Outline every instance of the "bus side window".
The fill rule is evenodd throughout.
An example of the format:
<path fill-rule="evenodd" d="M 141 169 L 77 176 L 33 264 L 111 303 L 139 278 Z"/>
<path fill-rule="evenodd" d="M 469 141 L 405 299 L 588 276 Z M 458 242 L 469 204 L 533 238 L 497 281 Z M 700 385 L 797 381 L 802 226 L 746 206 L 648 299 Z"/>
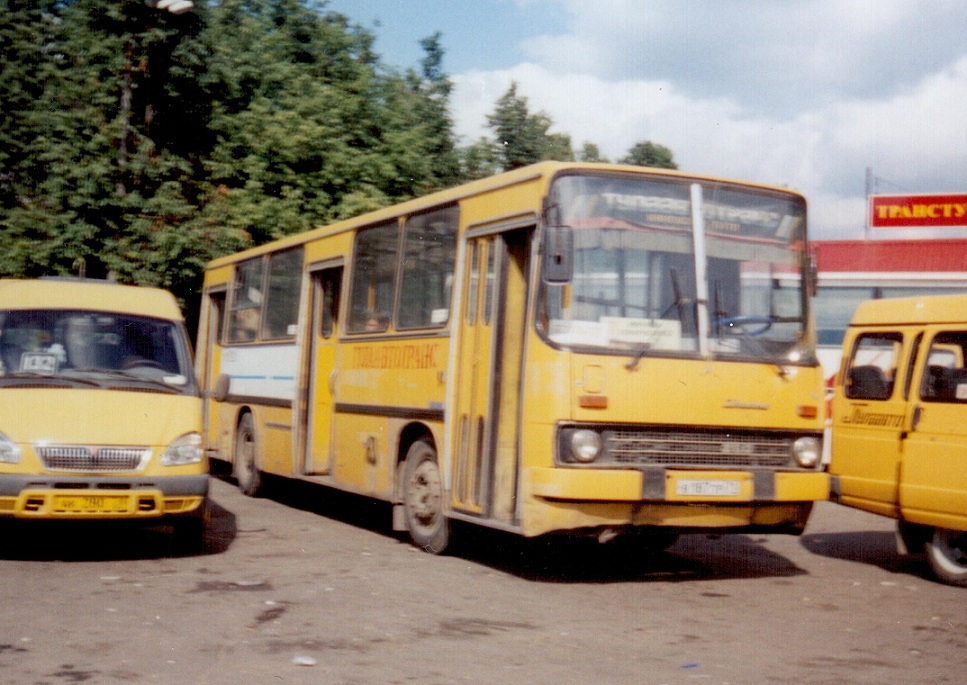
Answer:
<path fill-rule="evenodd" d="M 458 207 L 450 207 L 421 215 L 412 216 L 407 221 L 405 227 L 400 295 L 397 320 L 397 327 L 403 329 L 440 327 L 448 322 L 453 281 L 456 240 L 459 211 Z"/>
<path fill-rule="evenodd" d="M 302 247 L 272 254 L 269 258 L 268 273 L 267 296 L 262 334 L 263 339 L 272 339 L 291 338 L 295 336 L 298 316 L 303 257 Z"/>
<path fill-rule="evenodd" d="M 236 270 L 230 316 L 228 323 L 228 343 L 250 342 L 255 340 L 260 329 L 261 315 L 261 307 L 263 299 L 263 258 L 256 258 L 238 265 Z"/>
<path fill-rule="evenodd" d="M 847 372 L 845 394 L 848 399 L 875 400 L 886 400 L 892 396 L 896 375 L 896 371 L 903 340 L 902 335 L 898 333 L 876 333 L 862 335 L 857 339 L 849 363 Z"/>
<path fill-rule="evenodd" d="M 394 221 L 389 223 L 362 229 L 356 235 L 353 261 L 349 313 L 347 327 L 348 333 L 366 333 L 387 331 L 391 308 L 398 251 L 399 225 Z"/>

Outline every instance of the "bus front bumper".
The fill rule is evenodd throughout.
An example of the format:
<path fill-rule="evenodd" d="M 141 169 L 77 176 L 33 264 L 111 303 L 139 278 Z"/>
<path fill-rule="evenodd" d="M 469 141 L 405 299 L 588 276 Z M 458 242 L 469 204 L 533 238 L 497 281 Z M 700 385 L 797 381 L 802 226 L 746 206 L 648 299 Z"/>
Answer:
<path fill-rule="evenodd" d="M 557 530 L 604 527 L 653 526 L 675 529 L 682 532 L 714 531 L 801 533 L 806 524 L 814 502 L 829 499 L 829 476 L 823 472 L 726 471 L 698 471 L 675 469 L 618 470 L 547 468 L 527 469 L 526 479 L 532 506 L 524 506 L 523 524 L 524 535 L 536 535 Z"/>

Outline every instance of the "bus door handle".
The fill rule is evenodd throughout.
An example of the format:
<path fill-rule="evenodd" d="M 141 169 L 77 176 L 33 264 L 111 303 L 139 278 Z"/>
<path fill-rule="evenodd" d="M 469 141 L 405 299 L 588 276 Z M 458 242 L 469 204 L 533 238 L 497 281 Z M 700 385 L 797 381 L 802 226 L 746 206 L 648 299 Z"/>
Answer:
<path fill-rule="evenodd" d="M 328 380 L 328 384 L 330 395 L 334 396 L 335 394 L 336 380 L 338 373 L 337 369 L 333 369 L 330 374 Z"/>

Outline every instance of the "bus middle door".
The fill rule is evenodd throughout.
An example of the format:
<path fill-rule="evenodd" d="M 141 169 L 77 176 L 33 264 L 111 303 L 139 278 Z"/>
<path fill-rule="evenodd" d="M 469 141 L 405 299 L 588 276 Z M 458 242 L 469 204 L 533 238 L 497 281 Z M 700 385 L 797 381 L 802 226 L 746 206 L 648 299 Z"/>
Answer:
<path fill-rule="evenodd" d="M 310 299 L 310 329 L 307 336 L 308 344 L 308 376 L 306 406 L 306 431 L 303 473 L 324 475 L 330 473 L 332 466 L 332 428 L 334 416 L 333 375 L 336 358 L 336 334 L 343 267 L 339 266 L 311 272 Z"/>
<path fill-rule="evenodd" d="M 460 324 L 455 419 L 453 423 L 454 467 L 451 505 L 455 510 L 511 523 L 515 514 L 518 469 L 517 446 L 519 441 L 520 388 L 526 313 L 530 230 L 517 230 L 470 239 L 467 248 L 467 268 L 465 272 L 463 315 Z"/>

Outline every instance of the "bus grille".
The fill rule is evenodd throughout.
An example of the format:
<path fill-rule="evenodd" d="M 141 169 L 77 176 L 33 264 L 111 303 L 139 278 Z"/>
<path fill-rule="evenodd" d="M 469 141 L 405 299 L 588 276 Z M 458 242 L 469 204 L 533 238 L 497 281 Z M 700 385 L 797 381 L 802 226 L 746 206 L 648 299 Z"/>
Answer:
<path fill-rule="evenodd" d="M 47 470 L 58 471 L 109 471 L 113 472 L 138 471 L 142 469 L 151 455 L 151 449 L 144 447 L 107 447 L 56 445 L 43 445 L 35 449 Z"/>
<path fill-rule="evenodd" d="M 791 464 L 790 451 L 792 441 L 789 437 L 757 434 L 739 434 L 711 429 L 691 431 L 611 430 L 604 432 L 605 460 L 620 466 L 646 466 L 655 465 L 670 466 L 743 468 L 760 467 L 783 467 Z"/>

